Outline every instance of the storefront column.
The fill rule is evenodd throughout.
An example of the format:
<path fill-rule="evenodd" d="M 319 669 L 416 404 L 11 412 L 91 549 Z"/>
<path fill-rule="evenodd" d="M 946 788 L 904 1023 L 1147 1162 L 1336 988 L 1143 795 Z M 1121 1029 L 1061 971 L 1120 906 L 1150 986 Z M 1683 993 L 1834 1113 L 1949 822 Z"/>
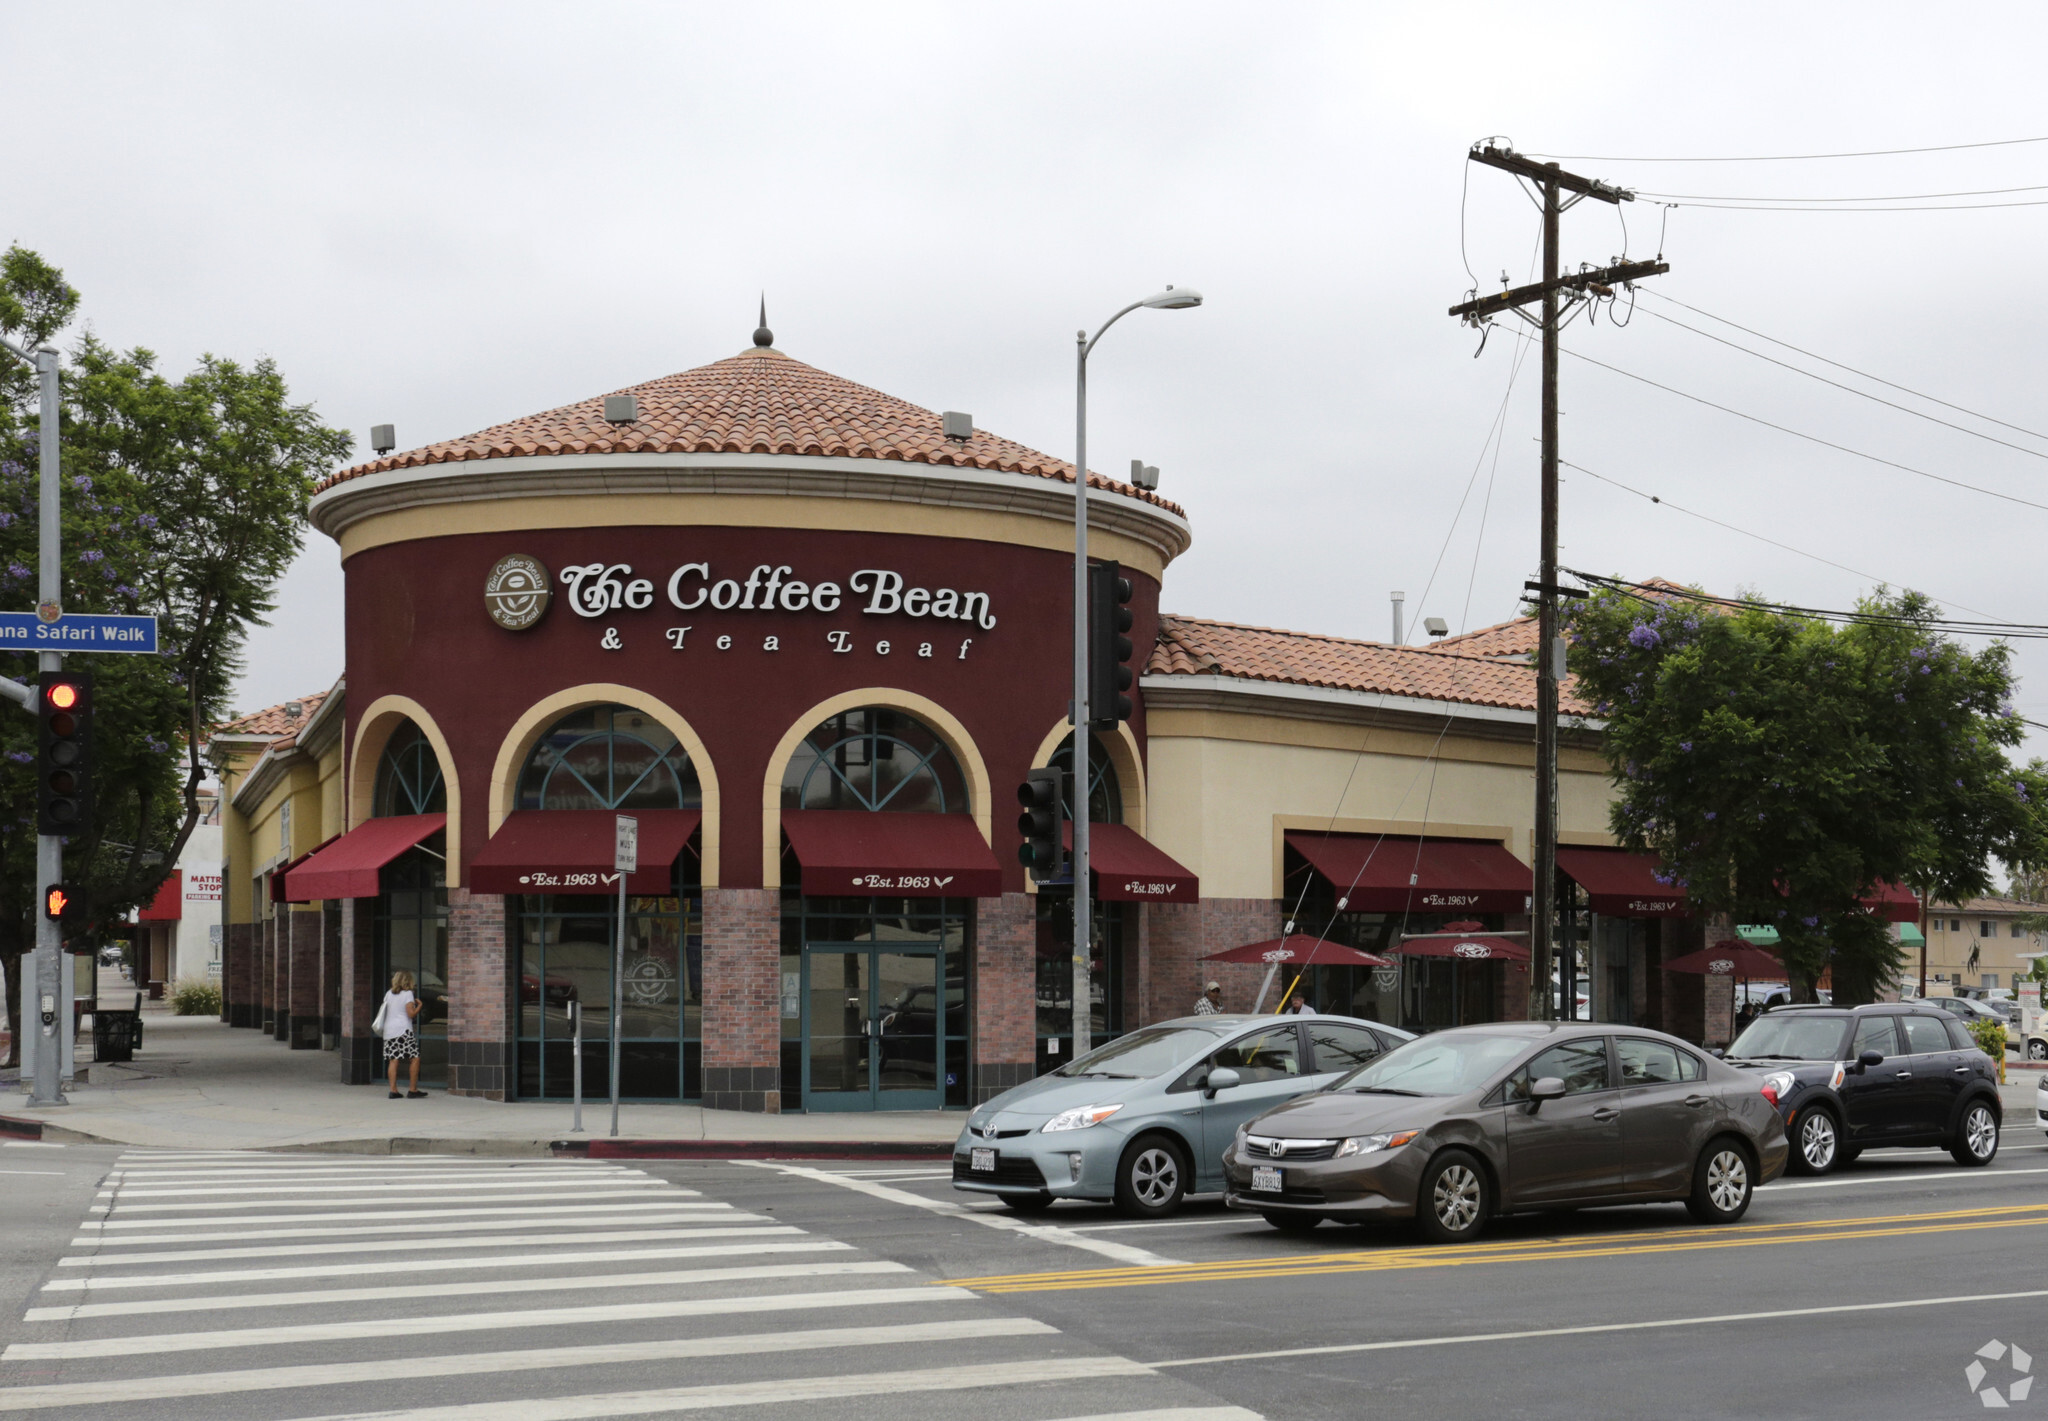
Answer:
<path fill-rule="evenodd" d="M 258 993 L 257 960 L 259 955 L 256 944 L 258 925 L 249 923 L 228 924 L 223 935 L 222 954 L 222 982 L 224 1002 L 224 1019 L 230 1027 L 251 1028 L 260 1024 L 261 1011 Z"/>
<path fill-rule="evenodd" d="M 975 927 L 974 992 L 974 1073 L 970 1098 L 976 1106 L 1033 1077 L 1035 1073 L 1036 994 L 1035 990 L 1036 916 L 1034 897 L 1021 892 L 977 900 Z"/>
<path fill-rule="evenodd" d="M 339 1039 L 343 1083 L 364 1086 L 376 1080 L 382 1070 L 381 1043 L 369 1028 L 382 999 L 383 985 L 375 979 L 375 936 L 376 898 L 344 899 L 340 905 L 340 1002 Z"/>
<path fill-rule="evenodd" d="M 1272 899 L 1203 899 L 1191 904 L 1147 904 L 1149 962 L 1141 969 L 1146 991 L 1141 1025 L 1191 1014 L 1207 980 L 1217 980 L 1223 987 L 1223 1010 L 1231 1012 L 1251 1010 L 1268 969 L 1260 964 L 1206 963 L 1201 958 L 1238 946 L 1279 937 L 1283 925 L 1282 904 Z"/>
<path fill-rule="evenodd" d="M 260 948 L 259 961 L 259 991 L 261 1006 L 261 1029 L 265 1034 L 275 1036 L 279 1029 L 279 996 L 277 992 L 277 952 L 276 933 L 277 921 L 274 913 L 266 913 L 258 922 Z"/>
<path fill-rule="evenodd" d="M 508 1071 L 512 1052 L 507 1007 L 509 984 L 506 961 L 506 909 L 503 895 L 476 894 L 453 886 L 446 890 L 448 909 L 448 1094 L 506 1100 Z"/>
<path fill-rule="evenodd" d="M 321 1050 L 337 1050 L 340 1030 L 341 970 L 340 904 L 331 900 L 321 906 L 320 1007 Z"/>
<path fill-rule="evenodd" d="M 286 1007 L 288 1018 L 288 1040 L 292 1050 L 317 1050 L 320 1046 L 320 992 L 322 917 L 318 910 L 294 907 L 282 912 L 282 926 L 287 939 Z"/>
<path fill-rule="evenodd" d="M 772 889 L 705 889 L 703 896 L 703 985 L 702 1044 L 703 1104 L 705 1108 L 773 1113 L 781 1111 L 780 1046 L 780 894 Z"/>

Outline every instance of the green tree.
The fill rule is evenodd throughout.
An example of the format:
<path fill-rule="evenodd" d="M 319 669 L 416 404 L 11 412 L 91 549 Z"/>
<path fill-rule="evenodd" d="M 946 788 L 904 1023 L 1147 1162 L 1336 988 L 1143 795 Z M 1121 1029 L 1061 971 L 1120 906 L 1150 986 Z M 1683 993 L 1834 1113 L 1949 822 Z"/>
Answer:
<path fill-rule="evenodd" d="M 2012 708 L 2010 654 L 2002 643 L 1976 653 L 1935 633 L 1937 610 L 1918 594 L 1879 592 L 1860 606 L 1874 619 L 1843 625 L 1677 596 L 1647 598 L 1619 591 L 1600 592 L 1567 614 L 1578 691 L 1606 722 L 1605 748 L 1618 790 L 1611 823 L 1622 844 L 1653 853 L 1701 911 L 1777 927 L 1788 972 L 1804 1000 L 1822 971 L 1832 968 L 1836 1001 L 1864 1001 L 1899 976 L 1903 956 L 1880 922 L 1858 904 L 1882 881 L 1900 882 L 1953 902 L 1988 890 L 1990 858 L 2023 867 L 2048 862 L 2048 772 L 2039 761 L 2017 768 L 2005 753 L 2022 738 L 2022 723 Z"/>
<path fill-rule="evenodd" d="M 70 610 L 154 614 L 159 620 L 160 656 L 82 656 L 96 677 L 97 820 L 92 833 L 66 845 L 66 878 L 80 891 L 89 921 L 110 926 L 153 896 L 199 821 L 204 732 L 223 715 L 249 631 L 271 610 L 275 585 L 303 544 L 306 504 L 314 484 L 351 450 L 350 436 L 322 425 L 311 406 L 291 403 L 284 377 L 268 359 L 248 366 L 208 355 L 182 380 L 161 374 L 149 349 L 114 350 L 87 331 L 74 341 L 62 385 L 64 535 L 63 604 Z M 20 959 L 34 939 L 33 720 L 0 711 L 0 788 L 10 809 L 0 813 L 0 968 L 6 971 L 8 1018 L 18 1040 Z M 32 606 L 36 587 L 38 391 L 33 373 L 11 358 L 0 371 L 0 598 Z M 0 258 L 0 332 L 24 347 L 53 342 L 74 320 L 80 300 L 57 268 L 17 246 Z M 33 680 L 34 657 L 0 653 L 0 674 Z M 103 942 L 110 928 L 97 925 L 86 938 Z"/>

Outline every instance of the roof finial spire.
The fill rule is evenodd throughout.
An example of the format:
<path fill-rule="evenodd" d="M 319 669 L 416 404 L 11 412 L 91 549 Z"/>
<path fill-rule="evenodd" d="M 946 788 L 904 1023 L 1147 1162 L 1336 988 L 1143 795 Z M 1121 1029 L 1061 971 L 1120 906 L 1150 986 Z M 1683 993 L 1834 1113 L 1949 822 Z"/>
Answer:
<path fill-rule="evenodd" d="M 762 292 L 760 308 L 759 325 L 753 335 L 754 346 L 765 348 L 772 347 L 774 337 L 766 322 L 765 307 L 765 292 Z"/>

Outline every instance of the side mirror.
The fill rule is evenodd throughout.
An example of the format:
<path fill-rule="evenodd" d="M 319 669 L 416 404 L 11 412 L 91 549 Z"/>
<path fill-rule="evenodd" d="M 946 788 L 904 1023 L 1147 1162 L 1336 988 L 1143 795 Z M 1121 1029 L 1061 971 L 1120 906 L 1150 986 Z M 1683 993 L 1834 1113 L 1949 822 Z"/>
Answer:
<path fill-rule="evenodd" d="M 1232 1068 L 1218 1067 L 1209 1073 L 1204 1083 L 1204 1093 L 1207 1098 L 1213 1099 L 1219 1091 L 1237 1086 L 1241 1083 L 1240 1074 Z"/>
<path fill-rule="evenodd" d="M 1721 1047 L 1712 1047 L 1708 1049 L 1708 1053 L 1716 1059 L 1725 1059 L 1727 1054 L 1726 1049 Z"/>
<path fill-rule="evenodd" d="M 1542 1102 L 1561 1098 L 1567 1093 L 1566 1084 L 1562 1078 L 1546 1077 L 1535 1080 L 1530 1087 L 1529 1099 L 1533 1109 L 1540 1107 Z"/>
<path fill-rule="evenodd" d="M 1864 1050 L 1857 1059 L 1857 1066 L 1859 1074 L 1863 1069 L 1879 1065 L 1884 1061 L 1885 1057 L 1882 1052 L 1875 1050 Z"/>

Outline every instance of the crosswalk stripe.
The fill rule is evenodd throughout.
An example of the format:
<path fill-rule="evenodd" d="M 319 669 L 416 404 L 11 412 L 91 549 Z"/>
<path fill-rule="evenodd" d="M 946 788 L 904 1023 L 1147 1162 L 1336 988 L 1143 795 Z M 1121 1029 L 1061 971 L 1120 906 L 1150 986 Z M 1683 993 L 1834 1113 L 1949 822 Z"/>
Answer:
<path fill-rule="evenodd" d="M 572 1263 L 609 1262 L 845 1250 L 852 1245 L 824 1239 L 808 1239 L 798 1242 L 754 1242 L 651 1248 L 638 1248 L 461 1258 L 402 1258 L 378 1261 L 374 1266 L 378 1273 L 456 1271 L 549 1266 Z M 42 1292 L 89 1292 L 227 1283 L 249 1283 L 297 1278 L 360 1276 L 365 1264 L 354 1261 L 340 1264 L 217 1270 L 137 1276 L 55 1279 L 43 1285 Z M 749 1232 L 798 1232 L 787 1228 Z M 416 1250 L 416 1242 L 403 1245 Z"/>
<path fill-rule="evenodd" d="M 478 1170 L 433 1170 L 379 1168 L 372 1170 L 345 1170 L 155 1171 L 110 1171 L 104 1183 L 118 1187 L 255 1182 L 394 1180 L 466 1180 L 489 1176 Z M 584 1166 L 547 1166 L 499 1169 L 489 1172 L 509 1179 L 598 1178 L 651 1179 L 644 1171 Z"/>
<path fill-rule="evenodd" d="M 531 1249 L 553 1246 L 685 1238 L 693 1239 L 797 1235 L 805 1231 L 794 1226 L 767 1224 L 729 1227 L 693 1226 L 680 1228 L 619 1230 L 563 1236 L 559 1231 L 434 1240 L 425 1244 L 410 1236 L 371 1241 L 162 1251 L 71 1256 L 59 1259 L 59 1267 L 94 1268 L 284 1256 L 295 1257 L 419 1250 L 426 1246 L 437 1250 L 517 1247 Z M 74 1247 L 111 1241 L 73 1240 Z M 550 1255 L 532 1254 L 541 1262 Z M 144 1240 L 124 1239 L 124 1245 Z"/>
<path fill-rule="evenodd" d="M 118 1211 L 121 1215 L 152 1215 L 167 1225 L 185 1222 L 170 1215 L 211 1215 L 220 1218 L 240 1218 L 234 1211 L 244 1209 L 339 1209 L 351 1211 L 337 1216 L 347 1217 L 387 1208 L 390 1203 L 417 1204 L 433 1201 L 401 1199 L 394 1201 L 373 1193 L 353 1199 L 267 1199 L 223 1201 L 213 1200 L 171 1204 L 123 1204 Z M 562 1191 L 546 1195 L 518 1197 L 498 1196 L 488 1201 L 525 1209 L 549 1206 L 563 1200 L 644 1200 L 667 1201 L 679 1207 L 691 1207 L 688 1201 L 678 1200 L 671 1191 L 644 1187 L 632 1189 Z M 433 1193 L 444 1197 L 457 1196 L 469 1192 L 439 1186 Z M 699 1204 L 695 1207 L 730 1207 Z"/>
<path fill-rule="evenodd" d="M 962 1288 L 924 1284 L 911 1287 L 878 1288 L 579 1307 L 362 1320 L 212 1331 L 12 1343 L 0 1352 L 0 1362 L 138 1356 L 164 1353 L 220 1349 L 534 1327 L 552 1327 L 819 1308 L 868 1307 L 976 1300 L 976 1295 Z"/>
<path fill-rule="evenodd" d="M 533 1214 L 536 1203 L 503 1201 L 492 1207 L 450 1207 L 377 1210 L 375 1206 L 316 1214 L 266 1215 L 227 1214 L 187 1219 L 87 1220 L 77 1226 L 84 1231 L 94 1231 L 241 1226 L 275 1222 L 296 1224 L 351 1220 L 362 1222 Z M 655 1194 L 626 1202 L 578 1205 L 550 1209 L 542 1219 L 658 1210 L 701 1216 L 732 1216 L 732 1206 L 721 1202 L 679 1200 Z"/>
<path fill-rule="evenodd" d="M 1057 1329 L 1031 1318 L 993 1317 L 983 1319 L 762 1333 L 433 1356 L 432 1376 L 492 1375 L 583 1366 L 611 1366 L 702 1358 L 887 1345 L 928 1344 L 996 1338 L 1057 1335 Z M 245 1392 L 360 1384 L 365 1376 L 364 1363 L 315 1364 L 90 1382 L 53 1383 L 0 1389 L 0 1412 L 154 1401 Z"/>
<path fill-rule="evenodd" d="M 198 1197 L 216 1198 L 263 1194 L 359 1193 L 370 1187 L 382 1194 L 429 1191 L 445 1192 L 452 1186 L 447 1182 L 430 1179 L 418 1182 L 364 1184 L 360 1183 L 271 1184 L 162 1188 L 122 1188 L 118 1194 L 123 1200 Z M 614 1192 L 651 1189 L 670 1192 L 665 1182 L 649 1178 L 627 1178 L 595 1179 L 580 1177 L 467 1181 L 462 1184 L 463 1192 L 492 1191 L 517 1191 L 543 1193 L 577 1190 Z"/>
<path fill-rule="evenodd" d="M 1262 1421 L 1260 1414 L 1238 1406 L 1227 1405 L 1214 1407 L 1148 1409 L 1057 1418 L 1057 1421 Z"/>
<path fill-rule="evenodd" d="M 239 1228 L 226 1231 L 128 1235 L 81 1235 L 71 1240 L 72 1247 L 114 1247 L 237 1240 L 425 1234 L 507 1228 L 563 1229 L 608 1227 L 627 1223 L 699 1223 L 709 1226 L 740 1222 L 767 1222 L 765 1216 L 745 1214 L 691 1214 L 664 1208 L 635 1210 L 629 1214 L 607 1213 L 604 1217 L 555 1219 L 544 1216 L 515 1216 L 412 1223 L 382 1227 L 341 1225 L 306 1228 L 259 1229 Z M 475 1211 L 493 1215 L 500 1211 Z"/>
<path fill-rule="evenodd" d="M 589 1396 L 527 1399 L 332 1415 L 307 1421 L 582 1421 L 587 1418 L 645 1415 L 751 1405 L 834 1400 L 865 1396 L 1157 1377 L 1149 1367 L 1119 1356 L 1042 1359 L 882 1373 L 814 1377 L 621 1392 Z"/>
<path fill-rule="evenodd" d="M 419 1284 L 68 1304 L 28 1308 L 24 1322 L 69 1321 L 93 1317 L 143 1315 L 368 1302 L 426 1298 L 493 1296 L 525 1293 L 668 1286 L 691 1286 L 749 1280 L 834 1277 L 908 1273 L 908 1266 L 894 1261 L 863 1261 L 775 1264 L 611 1274 Z"/>

